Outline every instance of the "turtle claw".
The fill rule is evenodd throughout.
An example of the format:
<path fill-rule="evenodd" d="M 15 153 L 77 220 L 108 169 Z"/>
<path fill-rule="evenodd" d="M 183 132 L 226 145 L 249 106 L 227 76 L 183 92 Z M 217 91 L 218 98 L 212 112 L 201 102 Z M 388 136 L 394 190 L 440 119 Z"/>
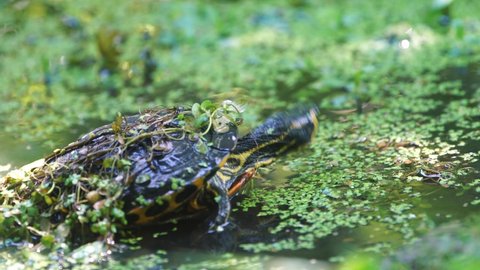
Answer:
<path fill-rule="evenodd" d="M 224 231 L 225 227 L 229 225 L 229 220 L 228 222 L 230 210 L 230 204 L 227 197 L 226 199 L 222 199 L 219 203 L 219 208 L 218 213 L 214 220 L 209 224 L 209 228 L 208 232 L 211 233 L 219 233 Z"/>
<path fill-rule="evenodd" d="M 230 223 L 227 222 L 223 224 L 217 224 L 216 222 L 212 222 L 209 226 L 208 233 L 220 233 L 224 231 L 226 226 Z"/>
<path fill-rule="evenodd" d="M 230 222 L 225 222 L 222 224 L 217 224 L 216 222 L 212 222 L 209 224 L 209 228 L 208 233 L 210 234 L 214 234 L 223 233 L 227 231 L 229 231 L 237 227 L 236 226 L 234 223 Z"/>

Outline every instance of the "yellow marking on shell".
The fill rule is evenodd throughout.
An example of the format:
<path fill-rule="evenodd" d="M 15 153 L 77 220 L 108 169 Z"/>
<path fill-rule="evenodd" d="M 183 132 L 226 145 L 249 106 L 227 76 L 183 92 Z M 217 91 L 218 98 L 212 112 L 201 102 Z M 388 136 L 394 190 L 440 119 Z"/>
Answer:
<path fill-rule="evenodd" d="M 163 215 L 168 213 L 172 211 L 173 210 L 178 208 L 179 204 L 176 203 L 173 197 L 175 196 L 169 196 L 164 199 L 169 202 L 167 203 L 169 204 L 168 208 L 163 211 L 159 215 L 149 216 L 145 213 L 157 202 L 154 202 L 147 206 L 143 207 L 138 207 L 132 210 L 128 213 L 128 215 L 132 214 L 138 216 L 138 220 L 137 220 L 133 223 L 138 224 L 146 224 L 154 222 L 157 219 Z"/>
<path fill-rule="evenodd" d="M 169 207 L 167 208 L 157 215 L 149 216 L 145 213 L 152 207 L 157 203 L 153 202 L 147 206 L 143 206 L 137 207 L 128 212 L 128 215 L 134 215 L 138 216 L 138 220 L 133 223 L 138 224 L 147 224 L 153 222 L 162 216 L 175 210 L 181 206 L 186 203 L 184 202 L 177 203 L 175 199 L 179 192 L 175 191 L 171 191 L 169 194 L 163 196 L 163 200 L 167 201 Z M 195 179 L 191 184 L 196 186 L 198 191 L 204 184 L 204 177 L 200 177 Z"/>
<path fill-rule="evenodd" d="M 197 210 L 199 210 L 205 208 L 205 206 L 201 205 L 198 200 L 199 199 L 194 198 L 196 199 L 191 200 L 189 203 L 190 208 Z"/>
<path fill-rule="evenodd" d="M 177 203 L 175 199 L 179 192 L 175 191 L 171 191 L 166 195 L 164 195 L 164 200 L 168 201 L 169 207 L 160 213 L 156 215 L 150 216 L 146 215 L 146 212 L 157 202 L 154 202 L 147 206 L 143 207 L 138 207 L 131 210 L 128 214 L 138 215 L 138 220 L 134 222 L 137 224 L 147 224 L 153 222 L 162 216 L 173 211 L 177 209 L 184 204 L 189 202 L 183 202 Z M 205 180 L 204 176 L 196 179 L 190 184 L 193 185 L 199 190 L 203 187 Z M 228 159 L 228 155 L 222 159 L 218 165 L 220 169 L 224 166 Z M 194 209 L 201 209 L 195 199 L 193 199 L 195 206 L 198 207 Z"/>

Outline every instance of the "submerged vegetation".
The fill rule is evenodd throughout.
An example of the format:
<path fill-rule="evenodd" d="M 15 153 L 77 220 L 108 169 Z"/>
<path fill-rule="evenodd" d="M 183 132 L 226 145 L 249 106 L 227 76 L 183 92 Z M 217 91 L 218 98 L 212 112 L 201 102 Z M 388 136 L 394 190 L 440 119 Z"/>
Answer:
<path fill-rule="evenodd" d="M 352 264 L 388 268 L 416 266 L 447 268 L 475 265 L 475 243 L 467 238 L 478 239 L 478 220 L 475 216 L 480 203 L 479 156 L 480 116 L 480 21 L 477 14 L 480 4 L 473 1 L 246 1 L 171 2 L 145 1 L 116 1 L 114 9 L 101 1 L 11 0 L 0 3 L 0 72 L 1 120 L 6 132 L 1 133 L 0 172 L 5 174 L 9 163 L 18 167 L 67 144 L 80 134 L 102 123 L 115 122 L 120 135 L 124 116 L 149 108 L 179 106 L 209 99 L 217 101 L 194 105 L 191 118 L 179 119 L 188 130 L 214 125 L 210 113 L 218 100 L 231 99 L 246 106 L 243 118 L 246 126 L 253 126 L 268 113 L 306 102 L 318 103 L 322 110 L 318 134 L 311 146 L 282 160 L 287 176 L 272 172 L 263 172 L 254 187 L 239 198 L 232 217 L 235 226 L 232 252 L 249 252 L 250 257 L 226 252 L 221 256 L 178 255 L 177 259 L 159 243 L 152 253 L 134 239 L 124 239 L 126 251 L 119 246 L 109 250 L 94 242 L 76 249 L 62 243 L 66 232 L 61 226 L 53 233 L 36 233 L 45 250 L 35 249 L 27 237 L 22 244 L 8 235 L 14 222 L 22 232 L 43 231 L 48 222 L 32 222 L 38 203 L 53 205 L 69 203 L 71 199 L 88 201 L 89 187 L 82 191 L 83 198 L 53 198 L 51 183 L 30 199 L 21 194 L 32 183 L 20 181 L 14 189 L 2 189 L 0 220 L 1 246 L 0 263 L 12 267 L 83 266 L 88 263 L 92 268 L 108 265 L 115 269 L 134 265 L 148 269 L 161 263 L 167 267 L 203 268 L 241 267 L 247 265 L 257 269 L 267 266 L 280 255 L 330 261 L 348 269 Z M 15 147 L 5 139 L 12 137 L 17 145 L 32 145 L 35 150 L 14 161 L 8 155 Z M 79 173 L 61 177 L 65 184 L 86 188 L 83 176 Z M 122 222 L 124 215 L 113 205 L 107 212 Z M 173 236 L 176 243 L 194 233 L 188 230 Z M 157 232 L 157 243 L 172 241 L 164 232 Z M 128 166 L 118 158 L 105 166 Z M 439 261 L 410 256 L 411 252 L 433 258 L 438 255 Z M 237 110 L 229 110 L 231 121 L 238 121 Z M 445 231 L 443 223 L 454 224 L 455 232 Z M 384 260 L 372 257 L 371 253 L 392 256 Z M 445 250 L 459 250 L 457 257 L 445 254 Z M 6 205 L 17 202 L 13 216 Z M 77 215 L 91 219 L 86 212 Z M 100 225 L 95 230 L 105 232 Z"/>

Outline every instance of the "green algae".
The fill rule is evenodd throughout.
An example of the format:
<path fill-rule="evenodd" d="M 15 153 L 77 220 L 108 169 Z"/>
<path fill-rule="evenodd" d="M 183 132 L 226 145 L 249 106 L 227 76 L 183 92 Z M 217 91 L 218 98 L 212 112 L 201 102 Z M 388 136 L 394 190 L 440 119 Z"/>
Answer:
<path fill-rule="evenodd" d="M 474 176 L 477 170 L 473 168 L 478 160 L 478 152 L 468 152 L 461 148 L 477 134 L 477 129 L 465 129 L 476 124 L 471 119 L 480 116 L 477 103 L 467 98 L 445 103 L 440 99 L 430 99 L 434 95 L 456 94 L 463 97 L 463 92 L 445 90 L 459 87 L 454 82 L 438 83 L 436 75 L 413 79 L 411 84 L 391 82 L 390 87 L 394 89 L 402 89 L 402 93 L 388 92 L 393 97 L 382 97 L 389 102 L 384 102 L 371 112 L 358 115 L 347 115 L 339 121 L 321 121 L 317 138 L 311 147 L 313 152 L 306 156 L 289 162 L 297 176 L 289 179 L 287 184 L 277 189 L 254 189 L 249 198 L 239 204 L 244 209 L 257 206 L 261 207 L 259 215 L 269 215 L 278 217 L 278 224 L 269 229 L 272 234 L 287 235 L 293 233 L 294 237 L 280 237 L 278 241 L 267 243 L 250 243 L 242 245 L 248 251 L 275 251 L 287 249 L 313 248 L 318 240 L 345 227 L 359 227 L 373 222 L 386 225 L 385 229 L 400 233 L 405 240 L 413 239 L 417 234 L 429 228 L 429 217 L 421 208 L 424 182 L 436 183 L 438 189 L 448 188 L 453 192 L 475 186 L 476 181 L 464 181 L 465 177 Z M 445 127 L 452 123 L 463 127 L 462 133 Z M 433 118 L 430 113 L 439 109 L 443 110 Z M 381 92 L 371 99 L 378 99 Z M 478 203 L 476 198 L 471 204 Z"/>
<path fill-rule="evenodd" d="M 292 165 L 300 175 L 289 180 L 287 185 L 275 190 L 254 189 L 250 197 L 239 204 L 243 207 L 261 205 L 260 215 L 270 215 L 279 217 L 279 224 L 270 230 L 272 234 L 292 231 L 299 235 L 297 239 L 285 239 L 274 243 L 246 244 L 242 246 L 246 249 L 256 251 L 272 251 L 286 249 L 313 248 L 316 240 L 331 234 L 343 227 L 356 227 L 372 222 L 386 223 L 388 229 L 400 232 L 407 239 L 412 238 L 423 219 L 414 209 L 420 195 L 417 182 L 427 180 L 417 174 L 421 168 L 436 167 L 442 158 L 448 156 L 449 164 L 458 168 L 449 169 L 448 186 L 462 186 L 455 180 L 459 173 L 459 169 L 469 165 L 455 156 L 451 146 L 445 143 L 443 148 L 437 148 L 439 144 L 417 139 L 421 136 L 405 131 L 389 137 L 383 131 L 387 130 L 394 131 L 396 120 L 374 133 L 368 130 L 368 141 L 358 141 L 365 136 L 365 123 L 359 126 L 365 117 L 354 117 L 351 122 L 328 124 L 320 124 L 318 143 L 313 145 L 314 152 L 306 158 L 299 158 Z M 410 146 L 419 151 L 412 151 L 405 147 L 391 147 L 379 150 L 377 141 L 385 138 L 394 142 L 410 141 L 419 146 Z M 341 139 L 332 138 L 339 132 L 348 131 Z M 377 116 L 370 114 L 371 119 L 377 119 L 386 112 L 379 110 Z M 401 159 L 414 161 L 414 164 L 401 164 Z M 356 127 L 352 132 L 352 126 Z M 446 175 L 447 171 L 441 171 Z"/>
<path fill-rule="evenodd" d="M 247 251 L 275 251 L 287 249 L 313 248 L 318 240 L 345 227 L 355 227 L 374 222 L 386 224 L 386 229 L 400 233 L 405 240 L 412 239 L 420 232 L 429 228 L 429 217 L 418 208 L 422 201 L 422 182 L 433 182 L 438 184 L 438 188 L 449 188 L 455 190 L 469 189 L 477 183 L 463 180 L 475 175 L 479 152 L 467 152 L 466 143 L 471 148 L 478 133 L 477 123 L 471 121 L 480 115 L 477 100 L 468 98 L 468 92 L 457 82 L 439 82 L 440 78 L 435 75 L 412 78 L 403 78 L 411 83 L 402 82 L 395 78 L 388 82 L 389 92 L 373 92 L 369 100 L 378 106 L 374 111 L 359 115 L 347 115 L 339 121 L 322 121 L 319 126 L 319 134 L 308 157 L 298 158 L 289 163 L 298 175 L 288 180 L 288 184 L 276 190 L 264 189 L 255 189 L 249 198 L 239 204 L 244 209 L 257 206 L 261 207 L 260 215 L 278 216 L 278 224 L 270 229 L 271 234 L 294 233 L 294 238 L 287 237 L 270 243 L 250 243 L 242 245 Z M 477 204 L 478 198 L 470 203 Z M 458 100 L 449 101 L 452 96 Z M 452 124 L 460 129 L 451 128 Z"/>

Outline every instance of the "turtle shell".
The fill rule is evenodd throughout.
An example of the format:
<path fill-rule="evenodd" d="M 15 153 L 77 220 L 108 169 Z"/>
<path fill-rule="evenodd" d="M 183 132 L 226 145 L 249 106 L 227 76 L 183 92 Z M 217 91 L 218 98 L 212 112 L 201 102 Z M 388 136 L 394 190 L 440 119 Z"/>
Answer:
<path fill-rule="evenodd" d="M 185 138 L 181 140 L 167 140 L 168 150 L 152 151 L 150 145 L 137 145 L 129 154 L 129 158 L 132 162 L 132 169 L 131 174 L 132 182 L 124 191 L 123 198 L 128 219 L 130 223 L 145 224 L 153 221 L 167 213 L 178 211 L 200 191 L 206 187 L 208 182 L 225 163 L 236 142 L 236 129 L 232 128 L 229 132 L 219 134 L 214 132 L 209 133 L 204 142 L 200 139 L 192 140 Z M 151 204 L 146 206 L 137 204 L 135 199 L 141 196 Z"/>
<path fill-rule="evenodd" d="M 124 117 L 115 123 L 101 127 L 83 136 L 77 141 L 58 151 L 46 159 L 47 166 L 55 165 L 53 177 L 57 177 L 66 174 L 78 173 L 87 177 L 98 174 L 108 175 L 110 180 L 122 184 L 122 193 L 119 197 L 124 203 L 123 209 L 127 216 L 128 224 L 146 224 L 156 220 L 165 214 L 180 210 L 200 191 L 206 187 L 209 179 L 213 177 L 226 161 L 231 150 L 236 146 L 237 132 L 235 125 L 229 125 L 228 131 L 219 133 L 212 129 L 202 137 L 190 136 L 184 132 L 176 119 L 179 113 L 184 112 L 181 108 L 146 112 L 135 116 Z M 128 165 L 127 169 L 109 164 L 118 161 Z M 37 180 L 47 175 L 36 175 Z"/>

